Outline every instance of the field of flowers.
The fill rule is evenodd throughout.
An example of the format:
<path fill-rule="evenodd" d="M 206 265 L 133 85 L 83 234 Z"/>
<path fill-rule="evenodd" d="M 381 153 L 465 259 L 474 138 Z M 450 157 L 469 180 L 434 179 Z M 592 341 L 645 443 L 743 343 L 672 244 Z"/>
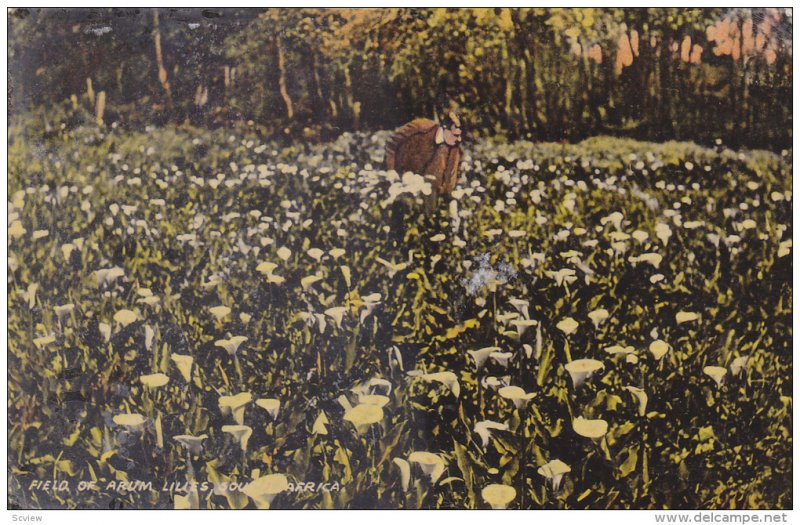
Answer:
<path fill-rule="evenodd" d="M 602 137 L 571 145 L 483 140 L 467 145 L 460 187 L 430 214 L 421 213 L 428 188 L 424 178 L 381 171 L 386 133 L 345 135 L 330 144 L 280 146 L 238 132 L 159 128 L 140 133 L 56 123 L 47 137 L 16 126 L 9 131 L 8 240 L 9 505 L 24 508 L 770 508 L 792 506 L 791 152 L 734 151 L 685 143 L 654 144 Z"/>

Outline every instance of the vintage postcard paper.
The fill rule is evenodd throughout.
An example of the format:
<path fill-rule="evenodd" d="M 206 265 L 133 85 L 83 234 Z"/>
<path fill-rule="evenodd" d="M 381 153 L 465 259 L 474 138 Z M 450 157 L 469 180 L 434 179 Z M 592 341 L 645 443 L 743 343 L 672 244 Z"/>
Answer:
<path fill-rule="evenodd" d="M 779 8 L 268 8 L 47 8 L 8 9 L 7 309 L 8 508 L 12 509 L 792 509 L 792 496 L 792 137 L 792 9 Z"/>

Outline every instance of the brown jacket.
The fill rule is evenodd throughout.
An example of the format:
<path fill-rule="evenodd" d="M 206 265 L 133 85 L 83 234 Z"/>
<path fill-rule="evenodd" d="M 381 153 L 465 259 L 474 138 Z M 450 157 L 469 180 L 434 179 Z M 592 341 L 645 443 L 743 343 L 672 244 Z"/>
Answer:
<path fill-rule="evenodd" d="M 428 119 L 416 119 L 400 127 L 389 140 L 386 147 L 386 169 L 395 171 L 401 174 L 408 171 L 423 175 L 434 175 L 436 180 L 432 182 L 436 194 L 443 194 L 451 192 L 458 182 L 462 151 L 459 145 L 450 146 L 443 142 L 437 144 L 437 134 L 441 128 L 436 122 Z"/>

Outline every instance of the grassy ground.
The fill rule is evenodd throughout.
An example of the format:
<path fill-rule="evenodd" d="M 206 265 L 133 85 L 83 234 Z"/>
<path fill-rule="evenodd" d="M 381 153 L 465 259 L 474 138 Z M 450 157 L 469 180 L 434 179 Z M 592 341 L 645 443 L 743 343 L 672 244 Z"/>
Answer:
<path fill-rule="evenodd" d="M 58 130 L 44 139 L 14 127 L 9 134 L 9 505 L 34 508 L 184 507 L 363 508 L 484 508 L 499 504 L 488 485 L 509 485 L 510 508 L 759 508 L 792 506 L 791 153 L 716 151 L 685 143 L 654 144 L 598 137 L 576 145 L 481 142 L 468 146 L 461 185 L 431 216 L 420 215 L 424 183 L 380 172 L 386 134 L 346 135 L 331 144 L 285 148 L 234 134 L 156 129 L 137 134 L 85 127 Z M 46 490 L 33 481 L 60 481 L 64 490 Z M 226 483 L 261 479 L 243 491 Z M 177 436 L 205 436 L 201 447 Z"/>

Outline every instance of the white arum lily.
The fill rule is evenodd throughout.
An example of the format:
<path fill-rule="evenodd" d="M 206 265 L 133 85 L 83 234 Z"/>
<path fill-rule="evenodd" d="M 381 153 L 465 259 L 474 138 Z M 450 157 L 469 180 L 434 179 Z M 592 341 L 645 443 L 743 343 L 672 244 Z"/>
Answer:
<path fill-rule="evenodd" d="M 362 324 L 367 317 L 372 314 L 376 306 L 380 304 L 382 297 L 380 293 L 373 293 L 365 296 L 361 296 L 361 301 L 362 301 L 364 310 L 360 313 L 359 322 Z"/>
<path fill-rule="evenodd" d="M 252 499 L 257 508 L 263 510 L 268 509 L 277 495 L 289 489 L 289 483 L 287 477 L 282 474 L 270 474 L 254 480 L 247 484 L 242 491 L 245 495 Z"/>
<path fill-rule="evenodd" d="M 566 317 L 555 326 L 560 330 L 566 335 L 569 336 L 577 330 L 579 323 L 570 317 Z"/>
<path fill-rule="evenodd" d="M 715 366 L 707 366 L 703 368 L 703 372 L 714 380 L 717 386 L 721 386 L 727 373 L 727 369 L 723 367 Z"/>
<path fill-rule="evenodd" d="M 662 340 L 656 340 L 651 342 L 649 346 L 649 350 L 656 360 L 659 361 L 668 353 L 670 349 L 670 345 Z"/>
<path fill-rule="evenodd" d="M 273 273 L 275 269 L 277 269 L 278 264 L 271 262 L 262 262 L 256 267 L 256 271 L 265 275 L 269 275 Z"/>
<path fill-rule="evenodd" d="M 656 233 L 656 237 L 666 246 L 669 240 L 672 235 L 672 231 L 668 225 L 664 223 L 658 223 L 655 229 Z"/>
<path fill-rule="evenodd" d="M 506 386 L 499 389 L 498 393 L 500 396 L 513 402 L 513 403 L 517 409 L 523 409 L 531 399 L 535 397 L 536 393 L 527 393 L 521 388 L 517 386 Z"/>
<path fill-rule="evenodd" d="M 471 356 L 475 363 L 477 370 L 480 370 L 484 365 L 490 355 L 495 352 L 501 349 L 498 347 L 487 347 L 476 350 L 471 350 L 466 352 Z"/>
<path fill-rule="evenodd" d="M 162 373 L 154 373 L 156 374 L 143 375 L 139 378 L 142 384 L 151 389 L 155 389 L 166 385 L 169 381 L 169 377 Z"/>
<path fill-rule="evenodd" d="M 498 364 L 503 367 L 508 367 L 509 361 L 513 357 L 513 353 L 509 352 L 492 352 L 489 357 Z"/>
<path fill-rule="evenodd" d="M 516 489 L 508 485 L 496 484 L 490 484 L 482 489 L 481 493 L 484 500 L 487 503 L 495 510 L 501 510 L 506 509 L 509 504 L 516 498 Z"/>
<path fill-rule="evenodd" d="M 558 286 L 561 286 L 565 284 L 570 284 L 574 283 L 577 279 L 576 272 L 572 269 L 564 268 L 554 272 L 552 271 L 546 271 L 545 274 L 549 277 L 555 280 Z"/>
<path fill-rule="evenodd" d="M 604 351 L 614 356 L 619 355 L 625 355 L 632 354 L 636 351 L 633 346 L 626 346 L 624 347 L 620 345 L 614 345 L 605 348 Z"/>
<path fill-rule="evenodd" d="M 243 425 L 246 405 L 252 401 L 252 394 L 245 392 L 243 392 L 232 396 L 221 396 L 218 401 L 219 407 L 223 415 L 232 415 L 234 420 L 240 425 Z"/>
<path fill-rule="evenodd" d="M 274 421 L 277 419 L 281 405 L 280 400 L 271 398 L 269 399 L 260 399 L 256 400 L 255 404 L 266 411 Z"/>
<path fill-rule="evenodd" d="M 688 322 L 692 322 L 700 319 L 700 315 L 694 312 L 680 311 L 676 315 L 676 320 L 677 324 L 680 324 Z"/>
<path fill-rule="evenodd" d="M 141 431 L 144 427 L 147 421 L 145 417 L 140 414 L 133 413 L 133 414 L 127 413 L 129 414 L 120 414 L 113 417 L 113 422 L 118 425 L 123 426 L 134 431 Z"/>
<path fill-rule="evenodd" d="M 394 458 L 392 463 L 399 468 L 401 479 L 401 485 L 404 491 L 408 491 L 411 487 L 411 468 L 409 463 L 405 460 L 401 458 Z"/>
<path fill-rule="evenodd" d="M 353 424 L 359 434 L 363 434 L 373 425 L 381 422 L 384 416 L 383 409 L 379 406 L 372 404 L 360 404 L 345 411 L 344 420 Z"/>
<path fill-rule="evenodd" d="M 496 430 L 503 431 L 508 431 L 510 427 L 506 424 L 488 420 L 476 423 L 473 430 L 480 436 L 483 448 L 486 448 L 492 436 L 492 432 Z"/>
<path fill-rule="evenodd" d="M 63 305 L 54 307 L 54 311 L 60 325 L 63 321 L 64 317 L 68 316 L 74 311 L 75 307 L 74 303 L 70 303 Z"/>
<path fill-rule="evenodd" d="M 325 413 L 321 411 L 315 420 L 312 427 L 312 433 L 319 435 L 328 435 L 328 431 L 327 426 L 330 423 Z"/>
<path fill-rule="evenodd" d="M 515 298 L 510 298 L 509 302 L 525 319 L 529 319 L 529 306 L 530 304 L 528 300 L 524 300 Z"/>
<path fill-rule="evenodd" d="M 537 472 L 551 482 L 552 491 L 557 492 L 559 489 L 563 476 L 571 471 L 570 466 L 558 459 L 554 459 L 540 467 Z"/>
<path fill-rule="evenodd" d="M 94 272 L 98 283 L 98 288 L 106 284 L 111 284 L 119 278 L 124 276 L 124 270 L 119 267 L 114 267 L 106 269 L 98 270 Z"/>
<path fill-rule="evenodd" d="M 574 388 L 579 388 L 597 371 L 604 369 L 604 364 L 600 361 L 593 359 L 577 359 L 564 366 L 572 380 Z"/>
<path fill-rule="evenodd" d="M 191 373 L 194 360 L 192 356 L 187 355 L 173 354 L 170 358 L 175 364 L 184 379 L 187 383 L 191 381 Z"/>
<path fill-rule="evenodd" d="M 301 278 L 301 285 L 304 291 L 308 292 L 312 285 L 322 280 L 324 278 L 318 274 L 315 274 Z"/>
<path fill-rule="evenodd" d="M 638 412 L 640 416 L 644 416 L 646 412 L 646 408 L 648 401 L 648 397 L 646 393 L 643 389 L 637 387 L 631 386 L 626 386 L 624 389 L 631 393 L 638 403 Z"/>
<path fill-rule="evenodd" d="M 639 263 L 646 263 L 652 265 L 655 269 L 659 268 L 661 261 L 662 263 L 663 256 L 657 253 L 645 253 L 638 256 L 632 256 L 628 258 L 629 262 L 633 263 L 635 265 Z"/>
<path fill-rule="evenodd" d="M 225 425 L 221 427 L 222 432 L 230 434 L 234 440 L 238 443 L 242 451 L 246 451 L 249 439 L 252 434 L 252 428 L 248 426 L 239 424 L 241 425 Z"/>
<path fill-rule="evenodd" d="M 588 316 L 594 325 L 597 330 L 603 322 L 607 320 L 609 316 L 609 311 L 603 308 L 600 308 L 588 313 Z"/>
<path fill-rule="evenodd" d="M 452 372 L 439 372 L 435 373 L 430 373 L 421 375 L 420 378 L 428 382 L 437 382 L 442 384 L 450 390 L 454 397 L 458 398 L 460 394 L 460 385 L 456 375 Z"/>
<path fill-rule="evenodd" d="M 98 329 L 103 336 L 106 343 L 110 341 L 111 333 L 111 326 L 108 324 L 102 322 L 98 324 Z"/>
<path fill-rule="evenodd" d="M 321 250 L 317 248 L 310 248 L 306 253 L 307 255 L 316 261 L 319 262 L 324 254 L 325 253 Z"/>
<path fill-rule="evenodd" d="M 746 370 L 749 366 L 749 356 L 741 356 L 734 359 L 730 366 L 730 370 L 732 375 L 736 377 L 741 375 L 742 371 Z"/>
<path fill-rule="evenodd" d="M 135 322 L 138 318 L 138 314 L 135 312 L 128 309 L 122 309 L 115 313 L 113 318 L 121 327 L 125 327 Z"/>
<path fill-rule="evenodd" d="M 618 211 L 616 211 L 607 216 L 600 219 L 600 223 L 604 226 L 609 223 L 613 224 L 616 229 L 620 231 L 624 217 L 622 213 Z"/>
<path fill-rule="evenodd" d="M 248 340 L 248 338 L 244 336 L 235 336 L 228 339 L 223 340 L 219 340 L 215 342 L 215 346 L 225 349 L 230 356 L 236 356 L 240 345 Z"/>
<path fill-rule="evenodd" d="M 196 456 L 202 454 L 203 442 L 207 437 L 206 433 L 199 436 L 181 435 L 173 436 L 173 439 L 178 442 L 192 455 Z"/>
<path fill-rule="evenodd" d="M 335 321 L 337 328 L 341 329 L 342 320 L 346 312 L 346 308 L 342 306 L 329 308 L 323 313 Z"/>
<path fill-rule="evenodd" d="M 591 420 L 593 419 L 586 419 L 581 416 L 573 420 L 573 429 L 578 435 L 593 439 L 598 439 L 603 437 L 608 431 L 608 423 L 601 419 Z"/>
<path fill-rule="evenodd" d="M 418 465 L 424 475 L 428 477 L 433 484 L 439 479 L 444 472 L 446 465 L 444 460 L 438 455 L 428 452 L 417 451 L 410 454 L 408 460 L 410 463 Z"/>
<path fill-rule="evenodd" d="M 517 319 L 510 322 L 511 325 L 515 327 L 519 336 L 519 337 L 523 336 L 527 329 L 533 326 L 537 326 L 539 321 L 527 319 Z"/>
<path fill-rule="evenodd" d="M 230 314 L 231 310 L 228 306 L 219 305 L 221 306 L 217 306 L 209 308 L 209 311 L 219 322 Z"/>
<path fill-rule="evenodd" d="M 278 256 L 281 260 L 286 261 L 291 257 L 292 253 L 290 249 L 286 247 L 280 247 L 276 252 Z"/>

